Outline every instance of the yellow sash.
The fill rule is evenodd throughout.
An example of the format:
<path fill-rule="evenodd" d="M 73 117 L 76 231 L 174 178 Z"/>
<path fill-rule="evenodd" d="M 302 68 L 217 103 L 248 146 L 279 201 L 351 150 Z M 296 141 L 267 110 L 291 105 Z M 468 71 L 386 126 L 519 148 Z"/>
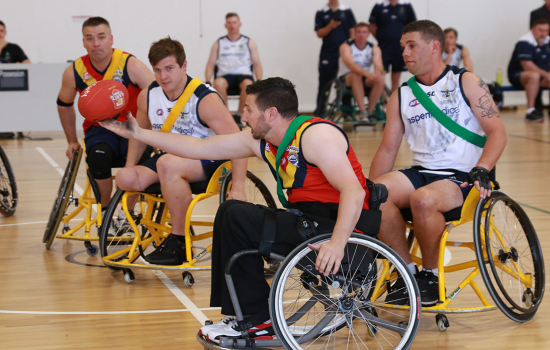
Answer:
<path fill-rule="evenodd" d="M 103 80 L 112 80 L 114 76 L 115 72 L 115 71 L 122 56 L 123 52 L 122 50 L 118 49 L 115 48 L 112 57 L 111 62 L 103 78 Z"/>
<path fill-rule="evenodd" d="M 170 112 L 168 116 L 160 130 L 160 132 L 170 132 L 174 124 L 181 112 L 196 89 L 202 83 L 200 79 L 194 77 L 185 89 L 182 95 L 177 101 L 175 105 Z"/>

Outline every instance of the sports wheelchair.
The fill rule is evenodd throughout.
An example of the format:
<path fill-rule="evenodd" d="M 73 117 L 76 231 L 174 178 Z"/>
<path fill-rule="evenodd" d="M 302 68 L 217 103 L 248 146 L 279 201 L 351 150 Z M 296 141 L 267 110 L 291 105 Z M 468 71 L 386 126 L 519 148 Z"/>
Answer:
<path fill-rule="evenodd" d="M 13 215 L 15 212 L 17 204 L 18 196 L 16 183 L 12 168 L 8 158 L 1 146 L 0 149 L 0 213 L 7 217 Z"/>
<path fill-rule="evenodd" d="M 329 241 L 332 234 L 322 234 L 309 239 L 299 245 L 285 257 L 271 252 L 268 258 L 282 262 L 272 281 L 269 301 L 271 321 L 277 338 L 272 340 L 249 339 L 246 331 L 242 331 L 242 339 L 232 339 L 222 336 L 219 343 L 214 343 L 198 332 L 197 340 L 207 349 L 267 348 L 281 346 L 287 349 L 367 348 L 372 349 L 408 349 L 416 336 L 421 314 L 418 289 L 415 279 L 404 262 L 391 248 L 374 238 L 363 234 L 353 233 L 347 243 L 339 272 L 325 276 L 314 268 L 318 252 L 311 250 L 307 244 L 321 244 Z M 232 268 L 237 260 L 245 256 L 261 255 L 258 249 L 241 251 L 234 255 L 228 262 L 225 269 L 225 276 L 236 316 L 237 321 L 245 323 L 231 273 Z M 387 286 L 387 281 L 394 281 L 398 276 L 403 278 L 408 292 L 409 308 L 395 309 L 385 303 L 385 296 L 393 292 Z"/>
<path fill-rule="evenodd" d="M 498 190 L 498 183 L 495 183 L 496 187 L 489 198 L 481 199 L 478 191 L 474 186 L 466 199 L 463 206 L 446 213 L 445 218 L 447 222 L 440 241 L 440 250 L 438 266 L 439 292 L 439 302 L 433 307 L 422 307 L 423 312 L 436 313 L 436 321 L 439 331 L 445 331 L 450 325 L 445 313 L 467 313 L 492 310 L 498 308 L 511 319 L 517 322 L 525 322 L 533 318 L 542 300 L 545 286 L 545 269 L 541 247 L 534 228 L 525 212 L 517 202 Z M 444 262 L 446 247 L 466 248 L 474 251 L 477 259 L 446 266 Z M 457 296 L 467 285 L 471 286 L 482 305 L 474 307 L 450 307 L 451 302 L 455 301 Z M 419 253 L 419 247 L 414 237 L 414 227 L 410 211 L 402 211 L 409 233 L 408 237 L 413 261 L 418 265 L 423 264 Z M 450 232 L 453 228 L 473 221 L 473 242 L 460 242 L 447 240 Z M 473 269 L 456 288 L 446 293 L 445 284 L 445 273 Z M 496 305 L 490 303 L 474 279 L 480 273 L 487 289 Z M 407 307 L 394 305 L 395 310 Z"/>
<path fill-rule="evenodd" d="M 99 188 L 97 184 L 86 166 L 87 172 L 87 179 L 85 187 L 80 198 L 74 197 L 75 182 L 82 157 L 85 152 L 85 146 L 83 141 L 84 146 L 74 151 L 65 171 L 59 188 L 54 203 L 43 237 L 43 242 L 48 250 L 55 238 L 84 241 L 87 253 L 91 256 L 95 256 L 98 252 L 98 247 L 90 242 L 99 240 L 99 236 L 90 236 L 90 228 L 95 225 L 99 227 L 102 223 L 102 209 Z M 82 210 L 85 210 L 85 215 L 75 227 L 71 229 L 69 224 Z M 85 231 L 83 236 L 75 236 L 74 234 L 79 231 L 84 226 Z M 67 212 L 71 204 L 75 205 L 76 209 L 69 214 Z M 61 223 L 63 223 L 62 233 L 56 236 Z"/>
<path fill-rule="evenodd" d="M 194 227 L 212 227 L 214 222 L 192 220 L 192 213 L 199 202 L 219 194 L 219 200 L 220 204 L 225 201 L 231 188 L 232 180 L 231 162 L 225 162 L 218 168 L 209 180 L 190 184 L 192 192 L 195 196 L 190 204 L 186 214 L 185 230 L 186 252 L 187 261 L 178 266 L 158 265 L 152 265 L 145 262 L 138 263 L 137 259 L 144 256 L 148 250 L 160 245 L 171 232 L 170 219 L 170 213 L 162 196 L 160 183 L 154 184 L 141 192 L 136 192 L 117 190 L 110 203 L 105 215 L 105 221 L 100 230 L 100 240 L 99 245 L 103 262 L 107 267 L 113 270 L 123 270 L 126 282 L 132 282 L 135 278 L 131 268 L 157 269 L 163 269 L 184 271 L 182 275 L 185 286 L 190 287 L 194 284 L 194 278 L 189 271 L 204 270 L 209 270 L 212 266 L 198 263 L 211 250 L 211 246 L 204 248 L 198 254 L 194 254 L 194 242 L 207 239 L 212 237 L 212 231 L 195 235 Z M 251 172 L 247 172 L 245 187 L 247 198 L 249 202 L 265 205 L 272 208 L 276 208 L 275 202 L 269 191 L 263 182 Z"/>
<path fill-rule="evenodd" d="M 360 121 L 355 117 L 359 110 L 353 92 L 350 88 L 345 86 L 339 78 L 335 78 L 329 82 L 324 89 L 324 104 L 322 118 L 338 123 L 345 124 L 353 124 L 354 127 L 361 126 L 366 126 L 380 124 L 385 124 L 386 120 L 386 106 L 390 96 L 391 92 L 387 86 L 385 86 L 383 93 L 376 105 L 375 112 L 376 120 L 365 122 Z M 367 98 L 370 92 L 370 87 L 365 87 L 365 95 Z"/>

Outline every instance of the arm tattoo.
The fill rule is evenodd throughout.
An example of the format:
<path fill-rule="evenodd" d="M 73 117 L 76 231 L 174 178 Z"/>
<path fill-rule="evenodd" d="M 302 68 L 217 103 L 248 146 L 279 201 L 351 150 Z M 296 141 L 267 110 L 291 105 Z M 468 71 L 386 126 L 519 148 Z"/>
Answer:
<path fill-rule="evenodd" d="M 480 77 L 477 84 L 477 85 L 485 90 L 485 94 L 479 98 L 478 105 L 475 106 L 481 109 L 481 117 L 493 118 L 493 116 L 500 117 L 499 112 L 495 105 L 487 85 Z"/>

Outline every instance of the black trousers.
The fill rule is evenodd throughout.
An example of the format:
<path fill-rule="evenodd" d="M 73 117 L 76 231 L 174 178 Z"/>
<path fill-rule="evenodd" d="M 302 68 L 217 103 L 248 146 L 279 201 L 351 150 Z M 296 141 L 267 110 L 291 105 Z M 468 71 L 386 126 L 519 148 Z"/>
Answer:
<path fill-rule="evenodd" d="M 235 253 L 248 249 L 258 249 L 263 228 L 264 210 L 259 206 L 249 203 L 233 200 L 225 201 L 219 208 L 214 223 L 213 236 L 210 307 L 222 307 L 221 313 L 225 315 L 235 315 L 225 278 L 225 268 L 228 261 Z M 264 275 L 264 262 L 261 256 L 248 256 L 239 259 L 233 266 L 231 273 L 242 311 L 245 316 L 258 314 L 269 310 L 268 301 L 270 289 Z M 287 255 L 298 245 L 303 241 L 297 230 L 298 217 L 283 210 L 277 210 L 277 219 L 276 238 L 271 251 L 281 255 Z"/>
<path fill-rule="evenodd" d="M 338 71 L 339 54 L 321 54 L 318 68 L 319 72 L 319 82 L 317 98 L 317 105 L 315 113 L 316 116 L 320 117 L 324 111 L 325 96 L 324 91 L 327 84 L 332 80 L 336 78 Z"/>

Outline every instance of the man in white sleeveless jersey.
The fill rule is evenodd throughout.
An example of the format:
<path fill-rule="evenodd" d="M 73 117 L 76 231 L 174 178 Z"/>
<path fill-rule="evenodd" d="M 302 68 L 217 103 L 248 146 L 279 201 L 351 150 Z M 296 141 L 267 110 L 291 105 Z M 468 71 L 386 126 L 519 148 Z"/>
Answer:
<path fill-rule="evenodd" d="M 462 61 L 464 64 L 464 68 L 468 71 L 473 73 L 473 64 L 470 56 L 469 49 L 465 46 L 457 43 L 458 33 L 456 29 L 449 27 L 444 30 L 445 36 L 445 45 L 444 49 L 442 53 L 442 58 L 446 65 L 456 66 L 459 67 Z"/>
<path fill-rule="evenodd" d="M 375 119 L 374 110 L 384 88 L 384 71 L 381 51 L 379 47 L 367 41 L 370 34 L 369 25 L 364 22 L 360 22 L 355 27 L 355 33 L 354 40 L 349 40 L 340 46 L 340 56 L 338 76 L 342 83 L 351 88 L 358 106 L 360 114 L 360 120 L 368 122 L 371 119 Z M 371 88 L 369 96 L 369 103 L 367 108 L 364 103 L 365 91 L 365 87 Z M 374 64 L 374 71 L 371 70 Z"/>
<path fill-rule="evenodd" d="M 228 34 L 220 38 L 213 44 L 208 62 L 206 68 L 205 77 L 207 82 L 211 82 L 213 77 L 215 77 L 213 84 L 215 89 L 218 91 L 228 106 L 227 101 L 228 91 L 236 91 L 240 90 L 239 105 L 237 113 L 240 118 L 246 99 L 246 87 L 254 82 L 253 73 L 257 80 L 261 80 L 263 75 L 262 67 L 256 42 L 248 37 L 240 34 L 241 23 L 238 14 L 234 13 L 227 13 L 225 26 Z M 217 74 L 213 73 L 217 67 Z"/>
<path fill-rule="evenodd" d="M 386 184 L 389 192 L 388 201 L 380 207 L 383 211 L 380 238 L 391 246 L 406 262 L 412 272 L 416 273 L 423 306 L 435 305 L 439 299 L 438 272 L 439 241 L 445 225 L 444 213 L 461 206 L 473 183 L 478 188 L 482 198 L 489 197 L 491 190 L 489 172 L 495 165 L 506 145 L 506 132 L 487 86 L 479 77 L 462 69 L 444 65 L 441 54 L 445 41 L 445 35 L 436 23 L 426 20 L 409 23 L 403 30 L 401 42 L 404 60 L 410 73 L 416 76 L 415 80 L 420 88 L 440 110 L 456 123 L 479 136 L 486 135 L 485 146 L 481 148 L 463 139 L 441 125 L 423 106 L 413 94 L 407 82 L 391 95 L 387 108 L 387 122 L 382 142 L 372 162 L 369 176 L 374 182 Z M 423 256 L 423 270 L 418 274 L 409 254 L 405 233 L 405 224 L 399 209 L 410 208 L 414 219 L 415 233 Z M 392 171 L 404 135 L 413 153 L 412 168 Z M 398 291 L 402 289 L 403 281 L 398 279 L 390 289 Z M 399 304 L 402 300 L 397 291 L 388 302 Z"/>
<path fill-rule="evenodd" d="M 163 196 L 170 210 L 172 232 L 155 251 L 144 257 L 149 263 L 163 265 L 180 265 L 186 260 L 184 232 L 186 212 L 192 198 L 190 183 L 208 180 L 216 170 L 225 160 L 192 160 L 165 153 L 155 155 L 140 165 L 136 165 L 146 146 L 146 144 L 130 139 L 126 166 L 117 173 L 116 182 L 120 189 L 128 191 L 142 191 L 151 185 L 160 182 Z M 159 132 L 173 108 L 178 108 L 177 103 L 192 80 L 187 74 L 187 63 L 184 49 L 180 42 L 167 37 L 156 42 L 150 48 L 149 59 L 154 71 L 155 81 L 140 93 L 137 100 L 138 109 L 136 119 L 141 127 Z M 240 132 L 239 128 L 225 107 L 223 101 L 214 89 L 201 83 L 195 90 L 179 114 L 169 133 L 189 135 L 200 139 L 204 139 L 217 134 L 228 134 Z M 245 200 L 244 187 L 247 159 L 232 160 L 233 180 L 230 198 Z"/>

